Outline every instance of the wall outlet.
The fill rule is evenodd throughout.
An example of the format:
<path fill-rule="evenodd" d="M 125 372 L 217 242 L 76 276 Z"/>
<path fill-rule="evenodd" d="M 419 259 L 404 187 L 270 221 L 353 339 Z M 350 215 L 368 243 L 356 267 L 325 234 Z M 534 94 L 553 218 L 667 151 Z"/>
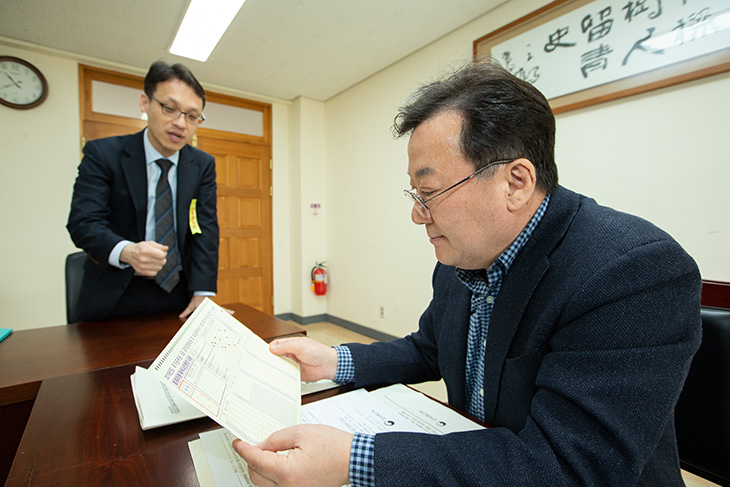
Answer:
<path fill-rule="evenodd" d="M 381 319 L 384 319 L 385 317 L 384 306 L 381 305 L 379 309 L 379 315 Z"/>

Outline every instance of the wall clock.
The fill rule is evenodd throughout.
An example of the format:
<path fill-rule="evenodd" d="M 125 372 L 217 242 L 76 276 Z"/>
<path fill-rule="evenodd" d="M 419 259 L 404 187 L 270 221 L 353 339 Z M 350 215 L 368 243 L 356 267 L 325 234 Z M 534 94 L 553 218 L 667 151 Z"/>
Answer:
<path fill-rule="evenodd" d="M 10 56 L 0 56 L 0 104 L 17 109 L 26 109 L 33 108 L 39 105 L 46 99 L 48 92 L 48 84 L 42 73 L 32 64 L 22 59 Z"/>

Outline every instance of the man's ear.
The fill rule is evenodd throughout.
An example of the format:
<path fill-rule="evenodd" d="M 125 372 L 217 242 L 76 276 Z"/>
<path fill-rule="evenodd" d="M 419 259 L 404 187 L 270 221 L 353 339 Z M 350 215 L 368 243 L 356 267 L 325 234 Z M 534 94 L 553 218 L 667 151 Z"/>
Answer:
<path fill-rule="evenodd" d="M 147 113 L 148 108 L 150 101 L 148 97 L 145 93 L 142 93 L 140 97 L 139 106 L 140 109 L 142 113 Z"/>
<path fill-rule="evenodd" d="M 507 197 L 507 203 L 509 211 L 517 211 L 525 207 L 531 199 L 536 190 L 536 173 L 534 165 L 528 159 L 520 158 L 507 165 L 506 170 L 507 180 L 509 191 Z"/>

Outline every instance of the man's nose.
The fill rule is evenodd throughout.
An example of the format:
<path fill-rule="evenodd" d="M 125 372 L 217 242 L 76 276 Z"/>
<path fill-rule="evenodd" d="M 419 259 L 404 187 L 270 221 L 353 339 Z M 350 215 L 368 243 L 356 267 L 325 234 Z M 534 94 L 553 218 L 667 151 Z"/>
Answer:
<path fill-rule="evenodd" d="M 430 211 L 418 202 L 414 202 L 411 215 L 412 220 L 415 224 L 419 225 L 433 222 Z"/>
<path fill-rule="evenodd" d="M 185 115 L 181 113 L 179 116 L 173 119 L 173 125 L 181 129 L 187 128 L 186 127 Z"/>

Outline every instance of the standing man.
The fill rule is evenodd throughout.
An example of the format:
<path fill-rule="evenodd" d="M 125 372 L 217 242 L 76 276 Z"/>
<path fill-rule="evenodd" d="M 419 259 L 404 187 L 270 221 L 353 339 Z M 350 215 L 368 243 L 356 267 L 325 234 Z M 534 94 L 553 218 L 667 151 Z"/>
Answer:
<path fill-rule="evenodd" d="M 442 485 L 567 486 L 682 486 L 672 413 L 701 337 L 699 272 L 693 260 L 671 237 L 647 221 L 598 205 L 595 201 L 558 185 L 554 153 L 555 121 L 548 102 L 538 90 L 493 63 L 472 63 L 444 80 L 424 86 L 396 117 L 395 133 L 410 136 L 408 147 L 413 222 L 423 226 L 439 261 L 432 276 L 433 298 L 420 320 L 418 331 L 392 342 L 329 348 L 307 338 L 278 340 L 271 344 L 272 352 L 299 360 L 303 380 L 331 379 L 357 387 L 445 379 L 449 404 L 490 424 L 493 428 L 441 436 L 415 433 L 351 434 L 322 425 L 299 425 L 281 430 L 254 447 L 236 439 L 233 447 L 247 461 L 251 478 L 257 485 L 336 486 L 349 482 L 354 486 Z"/>
<path fill-rule="evenodd" d="M 216 294 L 219 235 L 216 210 L 216 178 L 214 158 L 189 145 L 200 123 L 204 120 L 205 92 L 190 70 L 181 64 L 169 65 L 159 60 L 151 66 L 144 80 L 144 92 L 139 99 L 140 110 L 147 115 L 148 127 L 137 134 L 88 141 L 83 150 L 84 156 L 78 169 L 67 227 L 74 243 L 88 254 L 77 306 L 78 318 L 83 321 L 170 311 L 179 312 L 182 319 L 191 314 L 204 298 Z"/>

